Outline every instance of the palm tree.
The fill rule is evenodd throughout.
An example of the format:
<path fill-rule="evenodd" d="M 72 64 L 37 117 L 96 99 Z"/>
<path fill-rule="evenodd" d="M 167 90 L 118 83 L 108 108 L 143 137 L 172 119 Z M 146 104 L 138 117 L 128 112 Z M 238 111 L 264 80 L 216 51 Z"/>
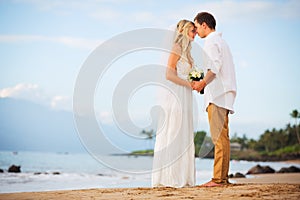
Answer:
<path fill-rule="evenodd" d="M 297 136 L 298 142 L 300 145 L 300 139 L 298 131 L 298 124 L 297 119 L 300 118 L 300 114 L 297 110 L 293 110 L 291 114 L 290 112 L 290 116 L 295 119 L 296 134 Z"/>
<path fill-rule="evenodd" d="M 155 136 L 155 133 L 153 129 L 152 129 L 149 131 L 142 130 L 141 134 L 144 135 L 146 135 L 146 138 L 144 138 L 150 141 L 150 146 L 152 146 L 152 141 Z"/>

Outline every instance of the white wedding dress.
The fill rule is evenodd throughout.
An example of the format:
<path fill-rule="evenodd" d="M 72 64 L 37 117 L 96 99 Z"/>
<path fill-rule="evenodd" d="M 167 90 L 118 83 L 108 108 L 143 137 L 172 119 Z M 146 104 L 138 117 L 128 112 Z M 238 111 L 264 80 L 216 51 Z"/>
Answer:
<path fill-rule="evenodd" d="M 161 116 L 158 123 L 158 129 L 156 135 L 156 140 L 154 150 L 152 177 L 152 187 L 186 187 L 195 185 L 195 154 L 194 141 L 193 118 L 193 104 L 192 89 L 174 83 L 169 81 L 168 90 L 164 92 L 163 97 L 164 99 L 161 105 L 164 110 L 164 116 Z M 181 58 L 177 64 L 177 75 L 182 79 L 187 80 L 190 69 L 190 64 Z"/>

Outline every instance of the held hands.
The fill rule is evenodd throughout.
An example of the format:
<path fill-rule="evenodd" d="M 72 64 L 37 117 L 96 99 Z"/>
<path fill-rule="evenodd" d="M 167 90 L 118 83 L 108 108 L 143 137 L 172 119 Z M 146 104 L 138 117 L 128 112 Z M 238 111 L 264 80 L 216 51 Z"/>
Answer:
<path fill-rule="evenodd" d="M 192 80 L 191 85 L 193 89 L 194 90 L 195 90 L 199 92 L 205 88 L 206 84 L 207 83 L 203 80 L 199 80 L 201 81 L 193 81 Z"/>

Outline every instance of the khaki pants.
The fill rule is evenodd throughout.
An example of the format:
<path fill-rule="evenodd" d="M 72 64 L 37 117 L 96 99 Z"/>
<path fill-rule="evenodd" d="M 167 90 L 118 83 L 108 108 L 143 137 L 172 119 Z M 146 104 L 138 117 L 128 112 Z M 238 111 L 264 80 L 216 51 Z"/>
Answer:
<path fill-rule="evenodd" d="M 230 142 L 229 138 L 228 119 L 228 115 L 229 111 L 227 109 L 219 107 L 213 104 L 210 104 L 207 109 L 208 113 L 208 117 L 210 126 L 210 129 L 212 140 L 215 146 L 214 155 L 214 171 L 212 181 L 218 183 L 228 183 L 228 176 L 230 156 Z"/>

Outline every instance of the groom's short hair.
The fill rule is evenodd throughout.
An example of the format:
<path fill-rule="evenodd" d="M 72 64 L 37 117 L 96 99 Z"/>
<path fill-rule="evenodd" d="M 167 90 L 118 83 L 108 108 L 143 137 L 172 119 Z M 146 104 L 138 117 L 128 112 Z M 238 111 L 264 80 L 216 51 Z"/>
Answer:
<path fill-rule="evenodd" d="M 212 14 L 211 14 L 207 12 L 201 12 L 197 14 L 197 15 L 194 19 L 194 21 L 196 21 L 201 25 L 204 21 L 208 26 L 208 27 L 215 30 L 216 25 L 216 21 Z"/>

